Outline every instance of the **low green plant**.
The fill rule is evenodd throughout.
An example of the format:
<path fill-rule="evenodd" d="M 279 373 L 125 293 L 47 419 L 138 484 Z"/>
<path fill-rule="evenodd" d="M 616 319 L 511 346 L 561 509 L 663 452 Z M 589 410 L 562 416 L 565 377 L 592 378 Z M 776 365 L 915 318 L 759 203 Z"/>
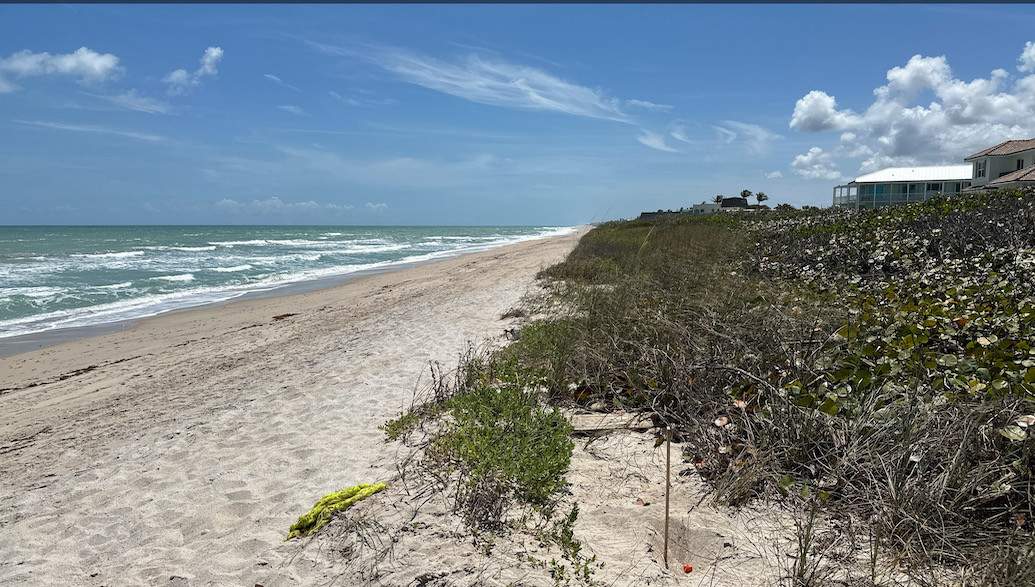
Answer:
<path fill-rule="evenodd" d="M 568 469 L 573 448 L 570 425 L 560 412 L 544 405 L 542 395 L 536 387 L 505 378 L 480 381 L 447 401 L 446 410 L 449 416 L 443 422 L 443 428 L 433 439 L 427 449 L 428 463 L 437 469 L 439 475 L 455 476 L 457 508 L 474 527 L 485 529 L 497 528 L 505 521 L 507 507 L 514 502 L 549 511 L 554 498 L 566 485 L 564 476 Z"/>

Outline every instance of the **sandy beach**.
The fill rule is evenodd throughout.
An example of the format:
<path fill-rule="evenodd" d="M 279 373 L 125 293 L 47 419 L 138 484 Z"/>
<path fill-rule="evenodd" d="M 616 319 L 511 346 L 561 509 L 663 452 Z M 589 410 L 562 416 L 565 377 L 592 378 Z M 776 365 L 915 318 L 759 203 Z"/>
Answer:
<path fill-rule="evenodd" d="M 394 470 L 394 451 L 377 426 L 404 408 L 429 361 L 452 362 L 468 343 L 500 336 L 509 323 L 499 317 L 529 289 L 538 270 L 563 258 L 578 238 L 578 234 L 521 243 L 382 274 L 365 276 L 335 287 L 304 293 L 204 307 L 144 320 L 126 330 L 68 342 L 0 359 L 0 584 L 134 585 L 145 584 L 252 585 L 283 563 L 286 528 L 319 497 L 341 487 L 388 477 Z M 284 584 L 311 582 L 299 565 L 279 575 Z"/>

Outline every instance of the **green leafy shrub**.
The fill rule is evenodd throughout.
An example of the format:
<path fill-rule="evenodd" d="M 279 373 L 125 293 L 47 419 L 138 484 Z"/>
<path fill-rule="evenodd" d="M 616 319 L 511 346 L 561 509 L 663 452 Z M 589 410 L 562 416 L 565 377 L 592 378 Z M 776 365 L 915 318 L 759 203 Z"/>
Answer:
<path fill-rule="evenodd" d="M 475 526 L 486 528 L 497 527 L 503 521 L 507 505 L 513 502 L 548 509 L 555 496 L 565 485 L 564 477 L 569 467 L 573 445 L 570 439 L 571 426 L 556 409 L 545 407 L 538 391 L 510 382 L 502 381 L 473 388 L 455 396 L 447 403 L 451 418 L 444 431 L 434 439 L 429 449 L 430 458 L 438 466 L 458 475 L 457 504 Z"/>

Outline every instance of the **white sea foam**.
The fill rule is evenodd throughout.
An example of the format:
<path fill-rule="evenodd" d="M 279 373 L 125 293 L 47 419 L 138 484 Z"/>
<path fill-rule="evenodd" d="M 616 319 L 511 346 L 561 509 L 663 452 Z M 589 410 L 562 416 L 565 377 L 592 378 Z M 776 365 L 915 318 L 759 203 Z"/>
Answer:
<path fill-rule="evenodd" d="M 97 286 L 97 289 L 112 290 L 124 289 L 132 286 L 132 281 L 124 282 L 101 286 Z"/>
<path fill-rule="evenodd" d="M 302 239 L 250 239 L 252 240 L 228 241 L 209 241 L 209 245 L 228 247 L 241 246 L 290 246 L 294 247 L 317 246 L 327 246 L 325 241 Z"/>
<path fill-rule="evenodd" d="M 103 258 L 126 258 L 142 256 L 146 254 L 146 251 L 136 250 L 132 251 L 98 253 L 74 254 L 71 257 L 105 259 Z"/>
<path fill-rule="evenodd" d="M 412 247 L 408 244 L 357 244 L 335 249 L 327 252 L 329 254 L 361 254 L 380 253 L 404 250 Z"/>
<path fill-rule="evenodd" d="M 145 249 L 159 251 L 169 251 L 192 252 L 214 251 L 217 247 L 211 244 L 204 246 L 152 246 L 144 247 Z"/>
<path fill-rule="evenodd" d="M 154 279 L 171 282 L 187 282 L 192 281 L 195 279 L 194 275 L 190 273 L 182 274 L 155 277 Z"/>
<path fill-rule="evenodd" d="M 35 315 L 0 321 L 0 338 L 22 335 L 63 328 L 80 327 L 151 316 L 173 310 L 232 299 L 245 294 L 272 290 L 297 283 L 343 276 L 361 271 L 414 263 L 488 249 L 505 244 L 570 233 L 576 228 L 540 227 L 531 233 L 520 235 L 484 235 L 441 239 L 445 248 L 427 251 L 431 243 L 413 245 L 377 238 L 318 241 L 303 239 L 270 239 L 230 241 L 211 241 L 209 247 L 231 247 L 237 245 L 253 245 L 269 247 L 313 247 L 315 251 L 284 250 L 284 254 L 251 255 L 246 253 L 227 255 L 212 255 L 225 265 L 221 267 L 196 266 L 190 270 L 229 273 L 250 269 L 257 265 L 267 267 L 270 274 L 253 276 L 254 281 L 244 284 L 231 284 L 207 287 L 192 287 L 189 283 L 194 280 L 194 274 L 184 272 L 152 278 L 161 282 L 185 284 L 179 291 L 147 294 L 104 304 L 45 312 Z M 376 262 L 341 264 L 290 271 L 294 263 L 328 259 L 334 262 L 333 254 L 345 253 L 359 255 L 398 251 L 408 251 L 415 254 Z M 144 269 L 169 262 L 150 258 L 138 261 L 130 259 L 144 255 L 144 251 L 127 251 L 119 253 L 90 254 L 97 259 L 126 259 L 115 266 L 122 267 L 127 262 Z M 93 288 L 120 289 L 132 286 L 134 282 L 129 281 Z M 40 288 L 26 288 L 42 296 L 45 292 Z M 178 256 L 177 267 L 183 269 L 183 258 Z M 64 295 L 55 288 L 48 295 Z M 105 262 L 102 267 L 111 268 L 113 263 Z M 268 253 L 275 253 L 277 248 L 267 248 Z M 5 288 L 5 295 L 15 288 Z"/>
<path fill-rule="evenodd" d="M 21 296 L 35 299 L 50 298 L 66 293 L 68 290 L 61 287 L 37 286 L 35 287 L 4 287 L 0 288 L 0 295 L 7 297 Z"/>

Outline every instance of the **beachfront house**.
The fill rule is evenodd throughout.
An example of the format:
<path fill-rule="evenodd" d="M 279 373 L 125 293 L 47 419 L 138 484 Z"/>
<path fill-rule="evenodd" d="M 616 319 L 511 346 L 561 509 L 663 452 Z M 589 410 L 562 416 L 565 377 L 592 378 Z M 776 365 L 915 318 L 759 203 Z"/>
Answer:
<path fill-rule="evenodd" d="M 971 165 L 950 165 L 946 166 L 904 167 L 888 168 L 860 176 L 851 182 L 834 188 L 833 205 L 836 207 L 871 208 L 895 204 L 923 201 L 935 194 L 950 194 L 957 193 L 971 186 Z"/>
<path fill-rule="evenodd" d="M 1022 187 L 1026 185 L 1035 185 L 1035 138 L 1024 140 L 1009 140 L 969 156 L 965 160 L 973 165 L 973 173 L 972 186 L 977 187 L 997 188 L 1004 187 Z"/>
<path fill-rule="evenodd" d="M 1006 141 L 965 158 L 966 164 L 952 165 L 887 168 L 861 176 L 848 183 L 833 187 L 833 206 L 862 209 L 923 201 L 936 194 L 949 195 L 969 190 L 1035 186 L 1035 139 Z"/>

